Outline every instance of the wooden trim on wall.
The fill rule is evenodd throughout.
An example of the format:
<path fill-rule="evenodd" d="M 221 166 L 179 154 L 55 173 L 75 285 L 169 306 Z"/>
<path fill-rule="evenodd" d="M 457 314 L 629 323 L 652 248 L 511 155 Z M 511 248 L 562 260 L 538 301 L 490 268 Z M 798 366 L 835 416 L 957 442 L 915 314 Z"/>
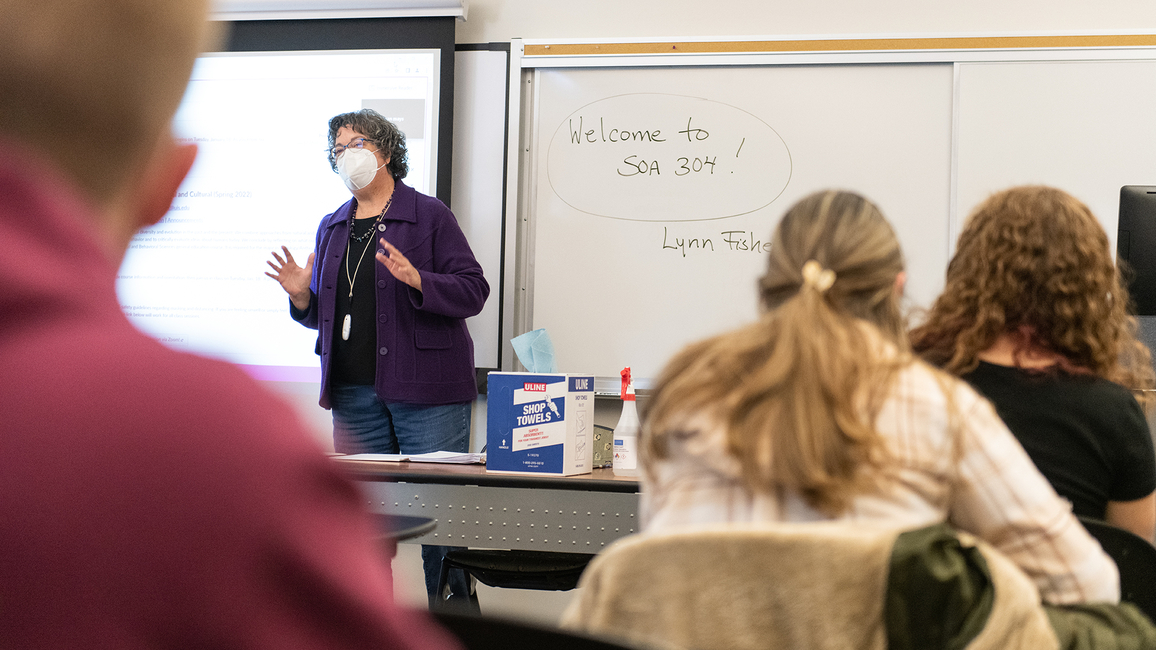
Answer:
<path fill-rule="evenodd" d="M 880 51 L 1015 49 L 1058 48 L 1156 47 L 1156 34 L 1134 35 L 1084 35 L 927 38 L 880 38 L 732 41 L 607 43 L 525 43 L 523 56 L 645 55 L 674 54 L 809 52 Z"/>

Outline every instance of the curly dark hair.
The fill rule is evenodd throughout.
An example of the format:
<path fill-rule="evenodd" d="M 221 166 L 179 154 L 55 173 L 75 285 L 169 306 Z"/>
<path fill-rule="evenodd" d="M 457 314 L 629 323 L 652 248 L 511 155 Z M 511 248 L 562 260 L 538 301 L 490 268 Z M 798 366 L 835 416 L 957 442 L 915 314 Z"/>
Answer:
<path fill-rule="evenodd" d="M 1132 389 L 1153 388 L 1154 378 L 1148 349 L 1136 339 L 1137 321 L 1128 312 L 1129 295 L 1112 258 L 1107 234 L 1087 206 L 1062 190 L 1040 186 L 1025 186 L 998 192 L 979 205 L 967 221 L 947 271 L 945 289 L 931 309 L 925 322 L 911 332 L 911 347 L 929 361 L 954 374 L 964 374 L 978 366 L 978 354 L 992 346 L 1001 334 L 1010 333 L 1022 338 L 1021 349 L 1037 348 L 1054 353 L 1062 358 L 1058 369 L 1068 372 L 1093 374 Z"/>
<path fill-rule="evenodd" d="M 391 122 L 375 110 L 366 108 L 357 111 L 340 114 L 330 119 L 329 123 L 328 140 L 329 150 L 327 155 L 332 169 L 337 172 L 336 159 L 332 152 L 338 132 L 342 127 L 346 127 L 364 136 L 382 151 L 388 153 L 389 161 L 386 168 L 395 180 L 404 179 L 408 173 L 408 165 L 405 135 Z"/>

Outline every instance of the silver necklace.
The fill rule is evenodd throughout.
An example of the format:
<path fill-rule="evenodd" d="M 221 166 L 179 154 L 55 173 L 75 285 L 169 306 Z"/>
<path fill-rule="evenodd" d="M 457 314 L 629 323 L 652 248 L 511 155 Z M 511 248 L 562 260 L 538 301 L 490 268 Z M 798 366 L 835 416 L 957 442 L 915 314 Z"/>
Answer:
<path fill-rule="evenodd" d="M 365 237 L 367 241 L 357 264 L 352 274 L 350 274 L 348 262 L 353 236 L 353 224 L 356 214 L 356 207 L 350 221 L 350 239 L 347 243 L 347 250 L 345 258 L 345 271 L 350 287 L 349 295 L 350 303 L 350 312 L 344 316 L 342 328 L 342 340 L 348 340 L 351 330 L 352 320 L 351 316 L 353 291 L 358 271 L 368 249 L 372 243 L 371 234 L 377 231 L 381 221 L 392 203 L 392 194 L 375 221 L 375 225 L 370 230 Z"/>

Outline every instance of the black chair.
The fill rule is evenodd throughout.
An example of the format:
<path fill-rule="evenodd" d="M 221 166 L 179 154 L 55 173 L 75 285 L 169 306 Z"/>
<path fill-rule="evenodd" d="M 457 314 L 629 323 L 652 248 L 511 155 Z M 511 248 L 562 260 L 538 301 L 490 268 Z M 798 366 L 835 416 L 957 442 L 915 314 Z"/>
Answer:
<path fill-rule="evenodd" d="M 437 594 L 444 594 L 450 569 L 457 568 L 472 576 L 482 583 L 492 587 L 563 591 L 572 589 L 576 586 L 581 575 L 594 555 L 524 550 L 499 550 L 464 549 L 449 551 L 443 558 Z"/>
<path fill-rule="evenodd" d="M 434 612 L 434 616 L 438 622 L 460 641 L 466 650 L 537 650 L 541 649 L 558 650 L 634 650 L 629 646 L 621 645 L 615 642 L 552 628 L 489 617 L 475 616 L 442 612 Z"/>
<path fill-rule="evenodd" d="M 1099 541 L 1104 550 L 1116 563 L 1119 569 L 1122 601 L 1133 603 L 1152 620 L 1156 622 L 1156 547 L 1143 538 L 1123 529 L 1105 522 L 1081 516 L 1078 518 L 1091 535 Z"/>

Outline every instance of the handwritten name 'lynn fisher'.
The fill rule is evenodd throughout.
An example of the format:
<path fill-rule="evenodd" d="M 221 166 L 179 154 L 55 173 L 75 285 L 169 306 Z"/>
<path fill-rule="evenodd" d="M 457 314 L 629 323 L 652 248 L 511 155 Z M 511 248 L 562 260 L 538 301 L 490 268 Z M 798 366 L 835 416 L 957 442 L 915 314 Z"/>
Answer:
<path fill-rule="evenodd" d="M 692 253 L 707 252 L 752 252 L 761 254 L 771 251 L 771 242 L 764 242 L 756 238 L 754 231 L 741 231 L 733 230 L 721 231 L 717 237 L 697 237 L 689 238 L 673 236 L 668 232 L 668 227 L 663 226 L 662 250 L 669 250 L 680 253 L 682 257 L 687 257 L 688 251 Z M 716 238 L 718 242 L 716 249 Z"/>

